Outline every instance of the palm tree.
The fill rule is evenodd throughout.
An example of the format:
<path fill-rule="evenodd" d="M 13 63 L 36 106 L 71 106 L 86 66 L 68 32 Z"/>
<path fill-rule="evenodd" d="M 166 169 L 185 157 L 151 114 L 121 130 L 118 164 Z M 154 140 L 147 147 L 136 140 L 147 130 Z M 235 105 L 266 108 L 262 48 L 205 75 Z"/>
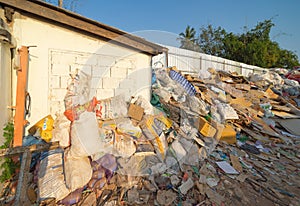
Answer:
<path fill-rule="evenodd" d="M 179 37 L 181 44 L 180 48 L 192 50 L 198 50 L 197 47 L 196 40 L 198 39 L 194 36 L 196 36 L 196 32 L 194 28 L 188 25 L 186 28 L 184 34 L 182 31 L 179 35 Z"/>

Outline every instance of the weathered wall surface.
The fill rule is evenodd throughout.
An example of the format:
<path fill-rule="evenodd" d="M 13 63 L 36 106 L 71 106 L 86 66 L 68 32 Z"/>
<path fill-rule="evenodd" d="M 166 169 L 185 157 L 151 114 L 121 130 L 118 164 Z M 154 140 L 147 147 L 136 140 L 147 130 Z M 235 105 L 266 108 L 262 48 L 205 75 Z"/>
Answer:
<path fill-rule="evenodd" d="M 16 13 L 12 30 L 17 43 L 17 47 L 23 46 L 37 46 L 30 48 L 29 70 L 28 85 L 28 90 L 31 96 L 32 103 L 31 114 L 29 121 L 34 123 L 49 113 L 53 115 L 57 112 L 64 112 L 64 106 L 63 100 L 66 93 L 66 89 L 69 79 L 69 73 L 79 69 L 92 76 L 91 89 L 91 96 L 96 96 L 100 99 L 111 97 L 123 93 L 127 100 L 133 95 L 142 94 L 146 99 L 150 99 L 151 71 L 151 56 L 117 45 L 112 44 L 102 40 L 96 39 L 68 29 Z M 12 85 L 16 85 L 15 77 Z"/>

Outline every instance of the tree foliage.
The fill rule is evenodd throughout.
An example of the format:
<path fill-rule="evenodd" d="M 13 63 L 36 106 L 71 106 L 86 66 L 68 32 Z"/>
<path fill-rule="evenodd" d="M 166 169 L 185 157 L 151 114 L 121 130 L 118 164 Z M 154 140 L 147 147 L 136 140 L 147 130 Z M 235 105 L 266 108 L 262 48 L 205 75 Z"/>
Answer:
<path fill-rule="evenodd" d="M 0 182 L 2 182 L 2 183 L 11 178 L 15 172 L 15 171 L 18 166 L 16 163 L 14 163 L 12 159 L 8 157 L 6 157 L 2 160 L 2 164 L 0 166 L 1 173 L 0 178 Z M 10 148 L 11 146 L 14 134 L 14 127 L 13 123 L 7 123 L 7 124 L 3 129 L 3 137 L 5 138 L 5 142 L 0 147 L 0 149 Z"/>
<path fill-rule="evenodd" d="M 225 58 L 241 62 L 266 68 L 278 67 L 285 68 L 291 68 L 299 64 L 298 58 L 295 52 L 280 48 L 279 44 L 276 42 L 271 40 L 270 35 L 271 29 L 275 26 L 271 19 L 259 23 L 253 28 L 241 34 L 228 33 L 223 28 L 219 27 L 215 28 L 210 24 L 206 27 L 201 27 L 199 37 L 193 37 L 193 47 L 187 47 L 185 41 L 181 41 L 181 48 L 184 48 L 196 51 L 201 51 L 208 54 Z M 187 29 L 190 30 L 189 25 L 185 32 L 180 34 L 180 37 L 184 40 Z"/>
<path fill-rule="evenodd" d="M 184 34 L 182 31 L 179 35 L 179 39 L 181 43 L 181 44 L 180 48 L 187 49 L 195 51 L 199 51 L 199 46 L 197 45 L 196 30 L 188 25 L 186 28 Z"/>

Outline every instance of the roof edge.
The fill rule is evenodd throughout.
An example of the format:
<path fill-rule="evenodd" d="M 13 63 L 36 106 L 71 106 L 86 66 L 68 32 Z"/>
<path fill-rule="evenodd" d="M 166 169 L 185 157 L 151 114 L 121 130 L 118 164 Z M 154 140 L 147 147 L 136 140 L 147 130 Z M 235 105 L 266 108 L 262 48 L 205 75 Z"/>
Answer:
<path fill-rule="evenodd" d="M 89 33 L 112 41 L 141 51 L 152 55 L 156 55 L 168 51 L 167 48 L 151 42 L 139 37 L 118 29 L 85 17 L 78 14 L 56 6 L 50 4 L 42 1 L 36 0 L 0 0 L 1 4 L 6 6 L 11 7 L 18 11 L 27 12 L 36 16 L 49 20 L 53 21 L 59 24 L 66 25 L 72 28 L 78 29 L 81 31 Z"/>

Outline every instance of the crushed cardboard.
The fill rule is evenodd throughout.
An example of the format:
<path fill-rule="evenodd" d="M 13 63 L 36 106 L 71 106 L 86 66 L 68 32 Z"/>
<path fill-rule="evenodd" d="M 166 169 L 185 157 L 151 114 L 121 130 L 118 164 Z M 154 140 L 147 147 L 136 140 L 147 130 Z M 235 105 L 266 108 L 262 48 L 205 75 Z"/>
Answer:
<path fill-rule="evenodd" d="M 150 114 L 151 108 L 144 109 L 141 105 L 131 104 L 121 106 L 128 109 L 127 115 L 131 121 L 125 121 L 119 118 L 109 119 L 98 119 L 98 125 L 102 132 L 108 145 L 120 144 L 113 148 L 120 150 L 113 165 L 110 159 L 103 161 L 93 161 L 94 179 L 99 177 L 101 181 L 95 179 L 87 190 L 75 190 L 81 192 L 74 198 L 70 195 L 69 203 L 73 201 L 80 205 L 204 205 L 253 205 L 257 204 L 266 205 L 300 205 L 300 191 L 299 187 L 300 181 L 298 173 L 300 158 L 299 152 L 300 120 L 300 111 L 294 101 L 295 97 L 278 95 L 274 91 L 281 91 L 280 85 L 274 88 L 264 84 L 261 77 L 256 83 L 254 78 L 249 78 L 228 72 L 210 69 L 211 77 L 205 80 L 189 74 L 183 76 L 195 87 L 196 95 L 192 97 L 186 94 L 184 88 L 169 79 L 158 71 L 157 79 L 158 83 L 153 85 L 153 94 L 169 94 L 158 98 L 158 102 L 153 103 L 156 111 Z M 51 198 L 41 201 L 36 192 L 39 186 L 34 183 L 34 174 L 31 175 L 32 182 L 28 190 L 28 194 L 31 204 L 53 205 L 59 201 Z M 222 119 L 220 115 L 222 107 L 216 107 L 216 102 L 229 103 L 238 115 L 238 119 Z M 271 103 L 274 117 L 266 118 L 260 106 L 263 103 Z M 12 203 L 15 190 L 5 190 L 1 194 L 8 202 Z M 196 103 L 204 105 L 201 111 L 190 107 Z M 104 166 L 118 169 L 106 170 L 99 176 L 95 171 L 102 171 Z M 139 127 L 143 131 L 136 135 L 131 129 Z M 5 188 L 10 188 L 17 183 L 12 179 Z M 121 125 L 132 124 L 126 131 Z M 98 157 L 104 154 L 95 154 L 92 158 Z M 122 110 L 122 119 L 126 113 Z M 264 82 L 269 82 L 273 79 L 268 79 Z M 146 128 L 151 129 L 148 134 Z M 154 93 L 160 90 L 164 92 Z"/>

